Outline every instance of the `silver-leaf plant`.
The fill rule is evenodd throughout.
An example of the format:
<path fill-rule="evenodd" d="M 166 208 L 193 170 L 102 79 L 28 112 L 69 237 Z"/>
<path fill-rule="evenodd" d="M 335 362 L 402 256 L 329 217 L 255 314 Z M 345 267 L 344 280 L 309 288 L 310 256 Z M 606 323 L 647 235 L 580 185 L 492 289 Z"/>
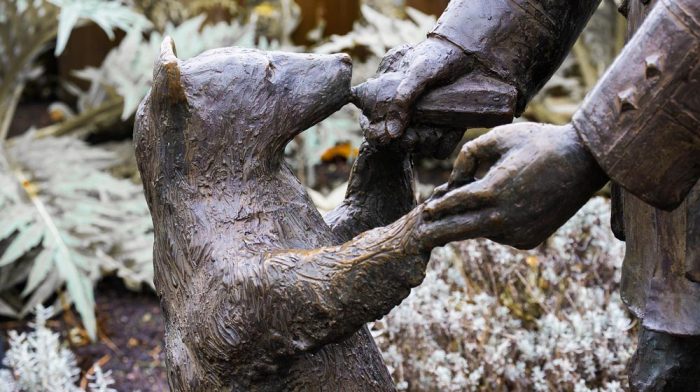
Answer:
<path fill-rule="evenodd" d="M 136 31 L 127 35 L 120 45 L 110 52 L 99 68 L 91 67 L 75 72 L 76 76 L 91 82 L 88 91 L 72 90 L 79 97 L 79 110 L 83 112 L 102 104 L 108 99 L 115 96 L 123 101 L 121 119 L 126 120 L 134 113 L 138 105 L 150 88 L 152 80 L 152 65 L 154 57 L 158 52 L 164 36 L 172 37 L 177 46 L 178 59 L 187 59 L 210 49 L 228 46 L 253 47 L 270 50 L 278 49 L 297 50 L 294 46 L 282 45 L 277 41 L 269 41 L 264 37 L 256 36 L 256 17 L 244 24 L 235 20 L 231 22 L 221 22 L 214 24 L 205 24 L 206 15 L 202 14 L 187 20 L 177 26 L 169 22 L 165 24 L 164 31 L 152 31 L 145 37 Z M 290 0 L 282 3 L 292 3 Z"/>
<path fill-rule="evenodd" d="M 610 202 L 597 196 L 541 246 L 529 251 L 522 251 L 481 239 L 459 242 L 434 251 L 424 281 L 395 309 L 371 328 L 399 391 L 433 392 L 472 391 L 530 391 L 623 392 L 626 383 L 626 365 L 634 350 L 635 332 L 631 327 L 633 323 L 618 293 L 625 244 L 614 238 L 609 226 Z"/>
<path fill-rule="evenodd" d="M 84 391 L 75 384 L 79 381 L 80 370 L 77 366 L 73 353 L 61 343 L 59 335 L 48 328 L 47 322 L 53 313 L 52 309 L 37 305 L 35 322 L 32 324 L 33 330 L 25 333 L 10 331 L 9 348 L 2 363 L 6 368 L 0 369 L 0 392 L 42 392 L 46 391 L 79 392 Z M 117 392 L 111 386 L 114 382 L 109 371 L 105 373 L 99 366 L 95 366 L 93 375 L 89 376 L 91 381 L 88 385 L 88 392 Z"/>
<path fill-rule="evenodd" d="M 118 1 L 98 0 L 0 0 L 0 143 L 5 139 L 15 110 L 26 82 L 39 75 L 41 71 L 35 64 L 36 58 L 56 39 L 55 55 L 59 55 L 64 49 L 73 28 L 80 23 L 88 20 L 97 23 L 111 38 L 116 28 L 127 31 L 138 30 L 148 26 L 149 22 L 142 16 Z"/>
<path fill-rule="evenodd" d="M 141 187 L 126 179 L 119 179 L 110 174 L 109 169 L 120 162 L 116 154 L 87 144 L 73 137 L 37 139 L 30 133 L 14 140 L 0 166 L 0 314 L 12 317 L 23 317 L 35 306 L 49 300 L 59 288 L 66 286 L 66 298 L 74 303 L 91 338 L 96 338 L 93 285 L 102 272 L 115 270 L 134 286 L 146 281 L 151 284 L 151 267 L 152 227 Z"/>

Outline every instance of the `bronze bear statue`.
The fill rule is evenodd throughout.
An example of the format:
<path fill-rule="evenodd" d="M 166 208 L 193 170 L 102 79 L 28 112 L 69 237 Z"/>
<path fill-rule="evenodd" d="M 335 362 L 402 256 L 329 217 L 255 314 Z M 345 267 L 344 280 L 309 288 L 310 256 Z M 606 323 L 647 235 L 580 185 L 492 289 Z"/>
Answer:
<path fill-rule="evenodd" d="M 351 59 L 345 55 L 318 55 L 271 52 L 237 48 L 215 49 L 183 62 L 176 57 L 173 42 L 167 37 L 154 67 L 154 85 L 138 109 L 134 135 L 137 158 L 155 228 L 154 262 L 155 283 L 165 317 L 165 348 L 170 386 L 175 391 L 386 391 L 395 389 L 381 356 L 365 324 L 385 315 L 422 281 L 432 245 L 420 237 L 421 206 L 416 208 L 409 153 L 363 145 L 352 173 L 346 200 L 323 220 L 301 184 L 284 162 L 284 148 L 295 136 L 339 109 L 351 99 Z"/>

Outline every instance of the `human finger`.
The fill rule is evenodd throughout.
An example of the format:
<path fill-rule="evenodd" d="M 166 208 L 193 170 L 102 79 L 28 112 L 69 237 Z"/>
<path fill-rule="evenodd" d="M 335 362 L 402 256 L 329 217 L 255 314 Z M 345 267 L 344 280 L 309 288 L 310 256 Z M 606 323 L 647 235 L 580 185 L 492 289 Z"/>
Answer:
<path fill-rule="evenodd" d="M 474 181 L 478 170 L 480 166 L 495 164 L 502 153 L 501 139 L 496 135 L 488 133 L 465 144 L 462 148 L 453 166 L 453 170 L 450 176 L 448 183 L 450 187 L 454 188 Z M 488 169 L 487 167 L 481 167 L 483 169 Z"/>
<path fill-rule="evenodd" d="M 442 246 L 450 242 L 474 238 L 487 236 L 489 232 L 496 215 L 492 209 L 484 210 L 472 211 L 462 214 L 454 215 L 435 221 L 423 221 L 419 230 L 419 237 L 423 245 L 427 248 L 433 248 L 438 246 Z"/>
<path fill-rule="evenodd" d="M 411 44 L 404 44 L 391 49 L 387 52 L 381 61 L 378 68 L 377 73 L 382 74 L 380 73 L 393 72 L 398 71 L 406 54 L 413 48 Z"/>
<path fill-rule="evenodd" d="M 434 189 L 432 194 L 428 200 L 426 201 L 435 200 L 443 196 L 449 191 L 448 184 L 446 183 L 439 186 Z"/>
<path fill-rule="evenodd" d="M 387 111 L 386 124 L 386 131 L 391 138 L 396 138 L 403 134 L 407 126 L 410 119 L 409 113 L 412 106 L 419 96 L 423 93 L 430 82 L 436 77 L 436 67 L 424 58 L 421 57 L 414 60 L 410 67 L 406 72 L 404 77 L 396 88 L 395 94 L 391 102 Z"/>
<path fill-rule="evenodd" d="M 426 204 L 424 211 L 427 220 L 435 220 L 448 215 L 455 215 L 465 211 L 482 208 L 490 205 L 493 197 L 493 192 L 489 189 L 484 187 L 484 184 L 477 182 L 449 191 L 440 197 L 429 200 Z"/>

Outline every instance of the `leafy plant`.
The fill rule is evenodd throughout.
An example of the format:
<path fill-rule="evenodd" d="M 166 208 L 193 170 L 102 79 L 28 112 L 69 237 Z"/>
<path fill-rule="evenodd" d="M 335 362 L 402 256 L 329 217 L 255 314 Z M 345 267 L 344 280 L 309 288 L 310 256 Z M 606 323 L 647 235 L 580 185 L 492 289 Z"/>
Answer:
<path fill-rule="evenodd" d="M 384 15 L 367 5 L 363 5 L 361 9 L 363 20 L 356 23 L 350 33 L 340 36 L 332 36 L 328 42 L 314 49 L 316 53 L 334 53 L 346 51 L 360 47 L 366 48 L 377 58 L 381 59 L 389 49 L 406 44 L 415 44 L 425 39 L 427 33 L 435 26 L 436 20 L 434 16 L 425 14 L 413 8 L 407 7 L 406 12 L 408 19 L 399 19 Z"/>
<path fill-rule="evenodd" d="M 575 391 L 622 392 L 626 379 L 626 364 L 634 349 L 634 331 L 630 330 L 631 320 L 618 294 L 625 244 L 615 239 L 609 227 L 610 203 L 602 198 L 594 198 L 544 244 L 535 250 L 522 251 L 481 239 L 459 242 L 434 251 L 423 283 L 399 306 L 371 328 L 399 390 L 413 391 Z"/>
<path fill-rule="evenodd" d="M 177 45 L 178 58 L 185 59 L 194 56 L 208 49 L 225 46 L 237 45 L 242 46 L 254 46 L 254 30 L 252 26 L 242 26 L 235 22 L 230 24 L 223 22 L 213 25 L 203 25 L 206 18 L 203 14 L 186 21 L 178 26 L 167 24 L 164 33 L 152 32 L 148 38 L 144 38 L 141 34 L 135 33 L 127 35 L 120 45 L 109 53 L 100 68 L 89 68 L 76 72 L 76 75 L 91 82 L 91 89 L 105 89 L 112 90 L 122 98 L 124 103 L 121 118 L 126 119 L 134 113 L 138 104 L 146 94 L 151 86 L 152 76 L 153 60 L 165 35 L 170 35 Z"/>
<path fill-rule="evenodd" d="M 167 22 L 163 32 L 153 31 L 147 38 L 137 32 L 128 35 L 119 46 L 111 51 L 99 68 L 91 67 L 76 72 L 76 75 L 90 82 L 90 88 L 85 92 L 74 90 L 80 99 L 79 108 L 81 113 L 115 99 L 123 102 L 121 118 L 126 120 L 134 113 L 139 103 L 147 93 L 151 85 L 153 60 L 159 51 L 160 45 L 165 36 L 171 36 L 176 44 L 178 58 L 187 59 L 210 49 L 228 46 L 255 47 L 272 50 L 281 48 L 277 42 L 271 42 L 264 38 L 256 36 L 256 24 L 254 20 L 245 24 L 234 21 L 230 23 L 224 22 L 213 24 L 205 24 L 206 15 L 199 15 L 176 26 Z M 294 49 L 286 46 L 287 50 Z"/>
<path fill-rule="evenodd" d="M 0 143 L 6 138 L 8 129 L 21 94 L 27 81 L 39 75 L 41 71 L 34 63 L 38 55 L 56 38 L 55 55 L 60 54 L 65 47 L 72 29 L 82 21 L 91 20 L 98 24 L 110 37 L 115 27 L 128 31 L 141 29 L 149 24 L 146 19 L 118 1 L 96 0 L 0 0 Z"/>
<path fill-rule="evenodd" d="M 88 376 L 90 383 L 87 384 L 91 392 L 117 392 L 117 390 L 109 386 L 115 383 L 111 375 L 111 371 L 104 372 L 101 367 L 98 365 L 94 367 L 94 374 Z"/>
<path fill-rule="evenodd" d="M 36 320 L 33 326 L 34 330 L 27 333 L 10 332 L 9 348 L 3 361 L 7 369 L 0 369 L 0 392 L 33 392 L 56 391 L 75 392 L 83 390 L 76 386 L 80 373 L 73 354 L 68 348 L 62 347 L 59 335 L 51 331 L 47 326 L 47 322 L 53 313 L 52 309 L 37 305 L 36 310 Z M 117 392 L 109 386 L 114 383 L 109 372 L 104 373 L 100 367 L 96 366 L 89 385 L 89 392 Z"/>
<path fill-rule="evenodd" d="M 83 142 L 72 137 L 35 139 L 31 133 L 15 140 L 8 152 L 8 159 L 0 168 L 0 314 L 13 317 L 23 317 L 36 305 L 46 301 L 65 283 L 69 299 L 73 301 L 91 338 L 96 337 L 92 283 L 99 277 L 101 270 L 115 271 L 136 286 L 144 281 L 151 284 L 152 225 L 141 187 L 127 180 L 117 179 L 108 170 L 119 161 L 116 155 L 100 148 L 88 146 Z"/>

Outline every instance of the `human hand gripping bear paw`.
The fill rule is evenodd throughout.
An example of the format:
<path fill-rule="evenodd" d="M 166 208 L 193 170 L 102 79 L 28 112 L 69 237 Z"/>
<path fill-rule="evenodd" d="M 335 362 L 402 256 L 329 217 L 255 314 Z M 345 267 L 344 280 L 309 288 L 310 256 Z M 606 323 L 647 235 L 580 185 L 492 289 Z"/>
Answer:
<path fill-rule="evenodd" d="M 607 178 L 585 146 L 572 125 L 558 126 L 530 123 L 518 123 L 496 128 L 487 134 L 464 145 L 456 161 L 449 182 L 436 190 L 424 207 L 424 222 L 420 230 L 423 240 L 434 246 L 439 246 L 452 241 L 480 237 L 485 237 L 500 243 L 520 248 L 533 248 L 543 241 L 568 219 L 606 182 Z"/>
<path fill-rule="evenodd" d="M 355 102 L 363 111 L 360 121 L 364 135 L 368 142 L 376 146 L 390 146 L 396 149 L 441 158 L 447 157 L 459 141 L 461 134 L 455 130 L 413 125 L 409 127 L 412 109 L 418 98 L 432 87 L 447 83 L 454 79 L 467 73 L 470 69 L 467 55 L 458 47 L 446 40 L 439 37 L 430 37 L 415 46 L 404 45 L 391 50 L 383 59 L 377 71 L 377 75 L 362 86 L 366 90 L 374 91 L 377 95 L 370 100 L 359 99 Z"/>

